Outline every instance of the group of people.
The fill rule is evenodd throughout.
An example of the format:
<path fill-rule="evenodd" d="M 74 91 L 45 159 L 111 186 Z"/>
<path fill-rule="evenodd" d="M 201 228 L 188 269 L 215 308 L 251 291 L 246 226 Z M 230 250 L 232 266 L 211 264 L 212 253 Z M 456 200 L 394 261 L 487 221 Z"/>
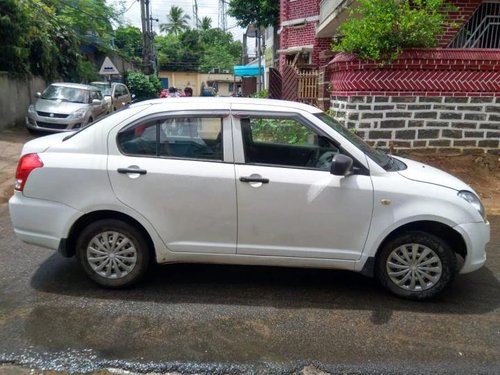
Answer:
<path fill-rule="evenodd" d="M 178 97 L 192 97 L 193 95 L 193 90 L 190 86 L 186 86 L 183 91 L 179 91 L 174 87 L 172 86 L 167 89 L 162 89 L 160 96 L 161 98 Z"/>

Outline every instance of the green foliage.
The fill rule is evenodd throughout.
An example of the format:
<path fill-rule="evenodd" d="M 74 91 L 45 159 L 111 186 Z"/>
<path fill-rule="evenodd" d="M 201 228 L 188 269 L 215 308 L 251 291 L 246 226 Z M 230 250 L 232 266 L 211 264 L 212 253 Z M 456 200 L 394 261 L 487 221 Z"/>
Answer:
<path fill-rule="evenodd" d="M 161 80 L 156 76 L 154 75 L 152 75 L 148 77 L 148 79 L 153 89 L 152 95 L 156 97 L 161 90 L 163 88 Z"/>
<path fill-rule="evenodd" d="M 88 83 L 94 81 L 98 81 L 99 79 L 98 69 L 97 69 L 96 65 L 91 62 L 86 60 L 80 59 L 77 66 L 76 70 L 77 78 L 78 76 L 78 81 Z"/>
<path fill-rule="evenodd" d="M 202 53 L 201 52 L 199 70 L 203 72 L 208 72 L 215 67 L 221 71 L 226 70 L 232 71 L 233 67 L 240 62 L 241 57 L 242 45 L 240 41 L 233 41 L 233 37 L 231 33 L 222 30 L 218 28 L 213 28 L 215 29 L 200 30 L 200 41 Z"/>
<path fill-rule="evenodd" d="M 199 27 L 203 30 L 210 30 L 212 27 L 212 19 L 209 17 L 203 17 L 200 22 L 200 23 Z"/>
<path fill-rule="evenodd" d="M 183 9 L 177 6 L 173 5 L 170 10 L 169 14 L 167 16 L 167 23 L 163 24 L 160 24 L 160 31 L 170 34 L 178 35 L 189 28 L 189 24 L 190 16 L 184 13 Z"/>
<path fill-rule="evenodd" d="M 230 0 L 228 10 L 228 14 L 236 19 L 239 26 L 246 27 L 251 24 L 265 27 L 277 24 L 279 13 L 279 1 L 273 0 Z"/>
<path fill-rule="evenodd" d="M 258 91 L 251 95 L 251 97 L 256 98 L 268 98 L 268 91 L 264 89 L 265 90 L 262 90 Z"/>
<path fill-rule="evenodd" d="M 80 45 L 91 43 L 106 51 L 110 44 L 112 28 L 110 22 L 116 18 L 113 10 L 102 0 L 73 0 L 69 1 L 55 0 L 0 0 L 0 40 L 2 40 L 2 52 L 0 56 L 0 70 L 4 70 L 14 75 L 25 75 L 32 74 L 41 76 L 50 81 L 60 79 L 76 81 L 83 80 L 90 74 L 89 70 L 85 63 L 80 66 L 81 57 L 79 53 Z"/>
<path fill-rule="evenodd" d="M 115 45 L 119 50 L 122 55 L 129 60 L 140 63 L 142 59 L 143 37 L 142 33 L 140 29 L 134 26 L 126 25 L 128 26 L 119 26 L 115 31 Z"/>
<path fill-rule="evenodd" d="M 331 46 L 334 51 L 354 53 L 361 59 L 373 60 L 385 63 L 395 60 L 404 48 L 430 48 L 436 46 L 438 37 L 442 32 L 444 27 L 452 24 L 447 17 L 447 12 L 454 9 L 443 0 L 358 0 L 359 6 L 351 9 L 350 17 L 340 28 L 340 40 Z"/>
<path fill-rule="evenodd" d="M 129 72 L 126 76 L 125 82 L 129 89 L 132 94 L 135 94 L 137 100 L 147 99 L 150 98 L 157 97 L 161 89 L 161 81 L 157 77 L 153 76 L 147 76 L 142 73 L 134 72 Z"/>
<path fill-rule="evenodd" d="M 231 70 L 240 60 L 241 48 L 241 42 L 234 42 L 232 35 L 217 28 L 206 30 L 187 30 L 178 35 L 170 34 L 163 36 L 156 36 L 155 42 L 160 69 L 171 71 L 194 71 L 209 72 L 212 68 L 217 68 L 221 70 Z"/>
<path fill-rule="evenodd" d="M 29 71 L 29 61 L 28 63 L 29 50 L 26 46 L 25 38 L 22 33 L 23 25 L 27 24 L 28 15 L 19 7 L 16 0 L 5 0 L 0 3 L 0 40 L 2 40 L 2 51 L 0 54 L 0 70 L 18 73 L 25 73 Z"/>
<path fill-rule="evenodd" d="M 251 124 L 253 140 L 257 142 L 270 142 L 286 144 L 307 144 L 311 131 L 296 121 L 295 120 L 281 119 L 253 119 Z"/>

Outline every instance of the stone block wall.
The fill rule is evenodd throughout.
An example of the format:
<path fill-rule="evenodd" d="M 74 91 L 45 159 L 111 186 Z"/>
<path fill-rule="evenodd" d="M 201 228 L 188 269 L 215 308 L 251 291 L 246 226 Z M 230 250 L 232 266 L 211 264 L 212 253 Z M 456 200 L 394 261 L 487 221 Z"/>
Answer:
<path fill-rule="evenodd" d="M 451 96 L 366 96 L 332 96 L 331 103 L 336 119 L 349 128 L 354 129 L 363 138 L 376 147 L 399 150 L 410 149 L 425 149 L 429 151 L 436 151 L 454 153 L 481 153 L 486 152 L 500 155 L 500 97 L 486 96 L 459 97 Z"/>
<path fill-rule="evenodd" d="M 500 127 L 500 50 L 462 49 L 438 49 L 406 49 L 394 63 L 381 66 L 369 61 L 360 61 L 354 55 L 338 54 L 329 65 L 332 88 L 331 103 L 337 119 L 349 127 L 357 129 L 360 135 L 378 147 L 402 149 L 423 149 L 462 153 L 475 152 L 499 153 Z"/>

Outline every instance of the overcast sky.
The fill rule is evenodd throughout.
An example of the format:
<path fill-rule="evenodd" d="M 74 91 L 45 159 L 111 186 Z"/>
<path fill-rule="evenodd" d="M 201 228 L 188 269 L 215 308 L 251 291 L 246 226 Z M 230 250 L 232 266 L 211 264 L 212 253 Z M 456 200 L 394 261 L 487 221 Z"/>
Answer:
<path fill-rule="evenodd" d="M 191 16 L 191 27 L 194 27 L 193 14 L 193 8 L 194 0 L 150 0 L 152 17 L 159 19 L 159 22 L 153 22 L 154 31 L 159 32 L 159 24 L 166 23 L 168 14 L 172 5 L 181 7 L 187 15 Z M 107 4 L 118 7 L 121 3 L 124 6 L 123 11 L 124 11 L 123 18 L 124 22 L 141 28 L 140 8 L 140 4 L 138 0 L 107 0 Z M 212 27 L 218 27 L 219 0 L 197 0 L 198 6 L 198 18 L 209 17 L 212 19 Z M 233 34 L 235 40 L 242 40 L 244 30 L 237 26 L 234 18 L 228 16 L 226 24 L 229 32 Z M 226 10 L 228 5 L 226 3 Z"/>

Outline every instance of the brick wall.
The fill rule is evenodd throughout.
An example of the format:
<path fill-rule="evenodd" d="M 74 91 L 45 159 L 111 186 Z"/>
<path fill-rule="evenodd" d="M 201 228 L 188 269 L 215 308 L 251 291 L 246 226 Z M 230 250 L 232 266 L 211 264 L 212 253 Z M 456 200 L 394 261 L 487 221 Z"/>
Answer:
<path fill-rule="evenodd" d="M 376 147 L 402 149 L 424 149 L 434 151 L 438 151 L 462 153 L 480 153 L 484 152 L 500 154 L 500 97 L 462 97 L 432 96 L 426 97 L 404 96 L 333 96 L 331 102 L 332 108 L 335 112 L 336 119 L 349 128 L 357 130 L 358 134 Z"/>
<path fill-rule="evenodd" d="M 402 96 L 406 95 L 421 96 L 500 96 L 500 50 L 464 49 L 414 49 L 405 51 L 394 63 L 382 67 L 374 62 L 358 60 L 355 56 L 347 54 L 339 54 L 330 62 L 331 79 L 335 95 L 379 95 Z"/>
<path fill-rule="evenodd" d="M 330 50 L 331 38 L 316 38 L 316 28 L 318 21 L 308 21 L 304 23 L 297 25 L 282 26 L 280 34 L 280 49 L 284 49 L 308 45 L 313 45 L 311 60 L 312 64 L 318 66 L 325 63 L 325 61 L 321 61 L 319 57 L 321 51 Z M 319 0 L 280 0 L 280 24 L 287 21 L 300 20 L 309 17 L 319 16 Z M 282 73 L 285 62 L 285 56 L 280 54 L 280 70 Z"/>
<path fill-rule="evenodd" d="M 280 7 L 284 8 L 286 13 L 287 18 L 286 19 L 290 20 L 302 18 L 319 15 L 319 8 L 320 0 L 280 0 Z"/>

